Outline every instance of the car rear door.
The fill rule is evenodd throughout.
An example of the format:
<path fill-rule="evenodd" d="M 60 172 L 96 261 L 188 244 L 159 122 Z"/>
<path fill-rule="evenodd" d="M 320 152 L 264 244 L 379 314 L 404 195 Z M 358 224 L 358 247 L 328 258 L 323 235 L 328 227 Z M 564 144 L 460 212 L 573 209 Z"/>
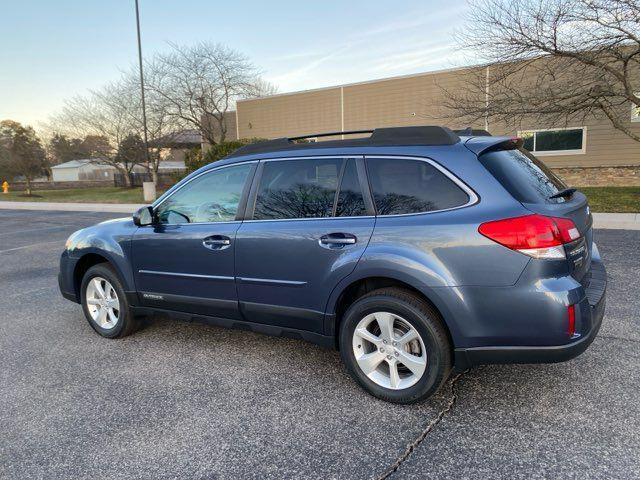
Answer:
<path fill-rule="evenodd" d="M 212 169 L 195 178 L 170 195 L 154 208 L 155 225 L 140 227 L 135 233 L 132 241 L 134 274 L 141 303 L 146 306 L 240 320 L 235 280 L 234 263 L 234 253 L 236 246 L 236 233 L 241 224 L 239 217 L 257 164 L 248 162 Z"/>
<path fill-rule="evenodd" d="M 289 328 L 322 333 L 325 307 L 331 291 L 339 281 L 352 272 L 367 246 L 375 224 L 375 218 L 365 176 L 364 163 L 361 157 L 335 157 L 286 158 L 261 161 L 248 202 L 246 218 L 236 234 L 236 277 L 240 307 L 246 320 Z"/>

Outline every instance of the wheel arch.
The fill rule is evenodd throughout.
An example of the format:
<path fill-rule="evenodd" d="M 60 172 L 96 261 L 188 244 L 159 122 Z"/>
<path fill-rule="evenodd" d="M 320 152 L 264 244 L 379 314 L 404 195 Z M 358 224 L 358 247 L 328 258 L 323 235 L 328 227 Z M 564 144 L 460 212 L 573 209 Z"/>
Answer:
<path fill-rule="evenodd" d="M 125 277 L 116 262 L 103 252 L 90 251 L 83 254 L 77 261 L 74 267 L 73 274 L 73 286 L 76 296 L 80 301 L 81 295 L 81 291 L 82 280 L 86 272 L 92 267 L 99 264 L 104 263 L 108 264 L 115 272 L 123 286 L 125 291 L 129 290 Z"/>
<path fill-rule="evenodd" d="M 337 347 L 337 340 L 341 321 L 344 314 L 350 305 L 360 297 L 371 291 L 387 287 L 395 287 L 410 291 L 433 307 L 441 316 L 452 346 L 456 345 L 457 328 L 450 310 L 433 288 L 428 287 L 414 279 L 402 275 L 385 273 L 381 275 L 368 275 L 349 277 L 335 288 L 331 295 L 328 303 L 325 328 L 326 334 L 335 338 Z"/>

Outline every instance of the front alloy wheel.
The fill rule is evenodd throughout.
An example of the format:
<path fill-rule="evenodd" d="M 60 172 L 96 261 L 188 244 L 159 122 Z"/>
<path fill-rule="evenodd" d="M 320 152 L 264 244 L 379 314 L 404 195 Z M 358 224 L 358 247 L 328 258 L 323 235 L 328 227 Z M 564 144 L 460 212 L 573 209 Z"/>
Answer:
<path fill-rule="evenodd" d="M 86 289 L 86 302 L 88 311 L 93 321 L 100 327 L 106 330 L 112 329 L 117 325 L 121 309 L 117 293 L 115 289 L 108 280 L 98 276 L 91 278 Z"/>
<path fill-rule="evenodd" d="M 119 338 L 131 334 L 141 326 L 131 310 L 122 283 L 113 267 L 106 263 L 100 263 L 89 268 L 85 273 L 82 280 L 80 292 L 84 314 L 91 327 L 101 336 L 109 338 Z"/>

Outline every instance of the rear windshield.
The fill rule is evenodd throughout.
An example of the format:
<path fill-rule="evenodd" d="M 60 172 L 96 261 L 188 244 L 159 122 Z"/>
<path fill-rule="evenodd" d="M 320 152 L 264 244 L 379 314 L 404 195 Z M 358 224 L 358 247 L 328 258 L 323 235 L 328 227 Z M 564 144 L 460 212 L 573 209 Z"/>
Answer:
<path fill-rule="evenodd" d="M 524 149 L 517 150 L 507 150 L 491 151 L 480 156 L 479 160 L 487 169 L 507 190 L 517 200 L 524 203 L 561 203 L 567 200 L 561 197 L 553 199 L 548 198 L 567 187 L 560 178 L 555 175 L 545 164 Z"/>

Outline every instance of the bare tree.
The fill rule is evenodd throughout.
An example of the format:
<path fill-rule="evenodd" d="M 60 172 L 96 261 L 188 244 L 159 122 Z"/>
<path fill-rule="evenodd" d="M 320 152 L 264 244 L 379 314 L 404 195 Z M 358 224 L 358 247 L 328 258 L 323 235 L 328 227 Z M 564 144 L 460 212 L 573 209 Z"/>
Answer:
<path fill-rule="evenodd" d="M 91 155 L 95 163 L 112 166 L 122 173 L 129 186 L 131 172 L 136 165 L 142 165 L 151 173 L 153 181 L 157 184 L 163 143 L 186 128 L 196 128 L 208 143 L 213 144 L 225 141 L 229 120 L 228 114 L 235 106 L 236 99 L 273 93 L 275 88 L 260 78 L 254 66 L 242 54 L 221 45 L 201 43 L 191 47 L 172 45 L 170 53 L 157 55 L 145 68 L 145 88 L 149 153 L 149 161 L 142 162 L 139 155 L 118 155 L 118 151 L 131 150 L 123 147 L 123 143 L 137 137 L 144 137 L 141 94 L 137 70 L 132 69 L 123 73 L 122 77 L 100 89 L 67 101 L 59 114 L 53 117 L 47 127 L 48 131 L 80 138 L 91 136 L 106 139 L 105 147 Z"/>
<path fill-rule="evenodd" d="M 162 161 L 161 148 L 158 141 L 179 132 L 184 123 L 170 112 L 171 105 L 165 97 L 154 90 L 146 89 L 146 104 L 147 132 L 149 147 L 149 163 L 144 165 L 151 174 L 153 182 L 157 185 L 159 168 Z M 118 98 L 120 108 L 129 112 L 131 134 L 143 137 L 144 129 L 142 110 L 142 103 L 137 70 L 132 70 L 123 75 L 119 83 L 120 94 Z M 155 77 L 156 72 L 148 70 L 145 74 L 146 82 Z"/>
<path fill-rule="evenodd" d="M 117 154 L 119 145 L 128 137 L 136 131 L 132 117 L 136 108 L 123 101 L 124 89 L 121 84 L 113 83 L 83 96 L 78 96 L 66 101 L 62 111 L 51 119 L 51 123 L 56 126 L 58 132 L 82 138 L 91 137 L 97 137 L 103 139 L 99 148 L 91 153 L 92 163 L 111 166 L 124 176 L 126 185 L 130 187 L 130 175 L 136 164 L 119 158 Z"/>
<path fill-rule="evenodd" d="M 131 73 L 125 73 L 120 79 L 86 95 L 76 97 L 66 102 L 61 112 L 51 120 L 57 131 L 81 138 L 97 136 L 106 140 L 101 148 L 93 152 L 91 156 L 96 164 L 109 165 L 115 168 L 124 176 L 126 184 L 130 186 L 130 175 L 136 164 L 145 167 L 152 175 L 153 182 L 157 183 L 159 166 L 161 161 L 159 148 L 151 148 L 148 164 L 144 155 L 123 155 L 117 153 L 122 151 L 121 147 L 135 137 L 143 137 L 142 107 L 141 98 L 137 77 Z M 177 129 L 177 125 L 169 114 L 163 99 L 151 94 L 147 100 L 147 120 L 149 140 L 153 141 Z"/>
<path fill-rule="evenodd" d="M 225 117 L 229 111 L 234 110 L 237 99 L 263 95 L 274 92 L 275 88 L 260 78 L 256 69 L 244 55 L 223 45 L 203 42 L 192 46 L 183 46 L 172 44 L 170 53 L 157 55 L 146 67 L 148 90 L 155 94 L 158 102 L 167 107 L 170 115 L 186 126 L 199 129 L 205 141 L 213 145 L 225 141 L 227 133 L 227 124 Z"/>
<path fill-rule="evenodd" d="M 639 142 L 640 134 L 630 126 L 631 108 L 640 107 L 640 0 L 479 0 L 471 5 L 467 28 L 462 37 L 462 44 L 484 62 L 486 66 L 469 69 L 465 75 L 465 88 L 460 92 L 445 91 L 445 105 L 454 117 L 463 118 L 470 123 L 485 118 L 509 125 L 519 125 L 524 118 L 538 122 L 569 124 L 572 120 L 590 117 L 606 117 L 614 127 Z"/>

